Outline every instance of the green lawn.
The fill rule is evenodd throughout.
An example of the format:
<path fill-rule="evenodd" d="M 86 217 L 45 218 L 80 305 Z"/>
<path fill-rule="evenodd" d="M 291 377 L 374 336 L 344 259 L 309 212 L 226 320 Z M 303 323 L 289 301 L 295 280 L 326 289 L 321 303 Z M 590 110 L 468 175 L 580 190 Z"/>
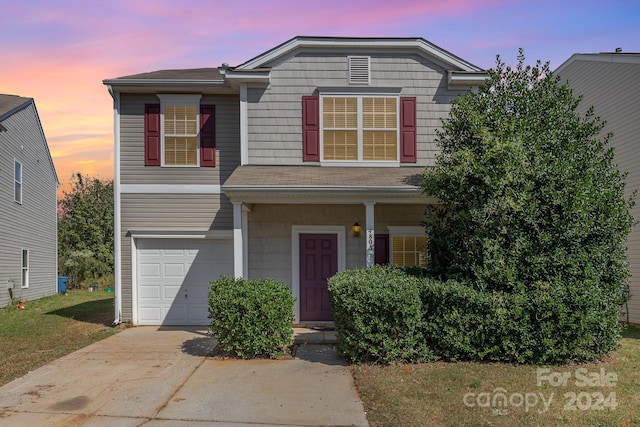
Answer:
<path fill-rule="evenodd" d="M 372 365 L 355 365 L 351 368 L 371 426 L 542 426 L 640 426 L 640 329 L 630 328 L 625 331 L 621 347 L 606 360 L 596 363 L 542 367 L 549 370 L 537 372 L 536 366 L 489 363 L 445 363 L 441 362 L 411 365 L 376 366 Z M 500 393 L 508 398 L 506 405 L 500 398 Z"/>
<path fill-rule="evenodd" d="M 93 292 L 76 290 L 70 291 L 65 295 L 56 295 L 34 301 L 27 301 L 25 308 L 21 310 L 11 307 L 0 309 L 0 386 L 18 377 L 49 362 L 94 342 L 115 334 L 118 329 L 110 327 L 114 317 L 114 294 L 101 291 Z"/>

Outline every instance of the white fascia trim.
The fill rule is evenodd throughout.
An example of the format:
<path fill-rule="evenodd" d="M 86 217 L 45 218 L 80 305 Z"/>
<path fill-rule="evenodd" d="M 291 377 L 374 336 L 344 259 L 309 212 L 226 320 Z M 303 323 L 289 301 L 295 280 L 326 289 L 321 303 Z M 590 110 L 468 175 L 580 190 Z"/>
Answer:
<path fill-rule="evenodd" d="M 144 86 L 156 86 L 201 87 L 209 87 L 224 86 L 225 82 L 224 80 L 186 80 L 164 79 L 111 79 L 109 80 L 104 80 L 103 84 L 110 86 L 133 86 L 137 87 Z"/>
<path fill-rule="evenodd" d="M 300 283 L 299 279 L 300 273 L 300 263 L 299 242 L 300 234 L 310 233 L 327 234 L 337 234 L 338 240 L 337 254 L 338 266 L 338 272 L 343 272 L 346 268 L 346 230 L 345 226 L 320 225 L 293 225 L 291 234 L 292 260 L 292 286 L 291 291 L 295 300 L 294 305 L 294 323 L 300 323 Z"/>
<path fill-rule="evenodd" d="M 130 233 L 132 238 L 137 239 L 141 238 L 148 239 L 233 239 L 233 230 L 216 230 L 203 232 L 201 231 L 164 231 L 152 230 L 148 231 L 142 230 L 130 231 Z"/>
<path fill-rule="evenodd" d="M 124 194 L 222 194 L 221 185 L 192 184 L 120 184 L 120 192 Z"/>
<path fill-rule="evenodd" d="M 433 56 L 446 63 L 465 71 L 481 71 L 481 69 L 422 39 L 372 39 L 303 39 L 295 38 L 276 49 L 272 50 L 245 63 L 236 68 L 238 70 L 245 70 L 259 67 L 289 53 L 294 50 L 300 48 L 412 48 L 416 48 Z"/>

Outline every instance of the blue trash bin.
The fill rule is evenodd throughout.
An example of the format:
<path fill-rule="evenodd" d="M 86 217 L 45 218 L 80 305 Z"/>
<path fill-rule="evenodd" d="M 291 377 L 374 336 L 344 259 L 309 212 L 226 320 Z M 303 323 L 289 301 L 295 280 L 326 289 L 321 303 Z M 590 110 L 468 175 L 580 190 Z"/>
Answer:
<path fill-rule="evenodd" d="M 66 292 L 66 286 L 68 281 L 68 277 L 64 276 L 58 276 L 57 289 L 59 294 L 67 293 Z"/>

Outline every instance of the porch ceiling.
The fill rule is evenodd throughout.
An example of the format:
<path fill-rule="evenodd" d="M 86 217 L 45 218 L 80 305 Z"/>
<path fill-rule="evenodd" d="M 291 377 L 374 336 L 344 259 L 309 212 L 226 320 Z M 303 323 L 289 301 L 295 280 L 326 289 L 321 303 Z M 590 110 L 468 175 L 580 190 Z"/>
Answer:
<path fill-rule="evenodd" d="M 357 203 L 365 202 L 396 203 L 429 203 L 429 198 L 423 195 L 420 186 L 424 167 L 328 167 L 306 166 L 271 166 L 245 165 L 237 168 L 222 186 L 222 190 L 233 202 L 254 203 Z"/>

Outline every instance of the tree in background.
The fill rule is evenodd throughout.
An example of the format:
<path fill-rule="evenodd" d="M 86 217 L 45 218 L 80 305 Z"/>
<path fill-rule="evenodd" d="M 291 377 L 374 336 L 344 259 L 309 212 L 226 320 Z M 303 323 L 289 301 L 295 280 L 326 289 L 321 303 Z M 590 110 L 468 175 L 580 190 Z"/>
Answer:
<path fill-rule="evenodd" d="M 580 100 L 575 98 L 569 86 L 552 74 L 548 63 L 524 66 L 524 56 L 521 49 L 516 68 L 508 67 L 498 58 L 484 86 L 457 99 L 437 136 L 442 152 L 435 167 L 425 170 L 423 184 L 426 194 L 437 197 L 441 204 L 427 209 L 427 226 L 430 238 L 431 265 L 438 276 L 460 280 L 479 291 L 524 295 L 531 322 L 529 334 L 539 334 L 539 346 L 573 340 L 575 348 L 587 349 L 585 358 L 603 354 L 614 348 L 618 332 L 617 322 L 621 305 L 626 299 L 629 274 L 625 252 L 627 238 L 634 220 L 628 211 L 634 202 L 624 198 L 624 177 L 613 164 L 613 150 L 608 143 L 610 136 L 602 133 L 605 123 L 595 116 L 593 107 L 583 116 L 576 111 Z M 573 359 L 566 354 L 554 360 Z"/>
<path fill-rule="evenodd" d="M 77 173 L 71 177 L 71 189 L 64 192 L 64 196 L 58 203 L 58 242 L 59 274 L 68 276 L 71 286 L 79 286 L 84 282 L 92 281 L 106 275 L 112 275 L 114 266 L 114 228 L 113 181 L 86 176 Z"/>

